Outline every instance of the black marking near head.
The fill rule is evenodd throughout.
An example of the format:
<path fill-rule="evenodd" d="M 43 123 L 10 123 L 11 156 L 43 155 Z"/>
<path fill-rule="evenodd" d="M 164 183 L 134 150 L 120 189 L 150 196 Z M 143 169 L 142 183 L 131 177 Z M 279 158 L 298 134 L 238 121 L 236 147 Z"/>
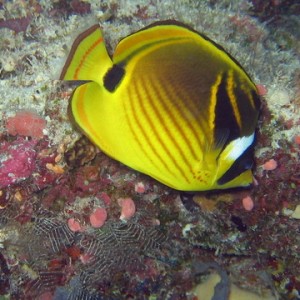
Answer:
<path fill-rule="evenodd" d="M 256 126 L 257 118 L 259 113 L 260 105 L 260 99 L 254 89 L 240 87 L 238 83 L 233 91 L 237 101 L 238 110 L 241 120 L 240 136 L 247 136 L 253 133 L 254 129 Z"/>
<path fill-rule="evenodd" d="M 220 132 L 224 132 L 225 129 L 228 135 L 227 137 L 226 144 L 240 136 L 240 129 L 235 116 L 226 87 L 227 75 L 226 77 L 226 73 L 223 77 L 221 82 L 218 88 L 217 95 L 217 100 L 215 108 L 215 119 L 214 136 L 217 143 L 220 136 Z"/>
<path fill-rule="evenodd" d="M 125 70 L 121 66 L 114 64 L 107 72 L 105 75 L 103 80 L 104 86 L 107 90 L 111 92 L 115 91 L 118 86 L 122 80 L 125 74 Z"/>
<path fill-rule="evenodd" d="M 261 107 L 261 103 L 260 98 L 256 92 L 252 91 L 252 96 L 254 100 L 254 104 L 257 111 L 259 111 Z"/>
<path fill-rule="evenodd" d="M 254 143 L 252 143 L 243 153 L 240 157 L 237 158 L 229 169 L 218 179 L 217 184 L 220 185 L 226 184 L 247 170 L 251 169 L 253 165 L 254 149 Z"/>

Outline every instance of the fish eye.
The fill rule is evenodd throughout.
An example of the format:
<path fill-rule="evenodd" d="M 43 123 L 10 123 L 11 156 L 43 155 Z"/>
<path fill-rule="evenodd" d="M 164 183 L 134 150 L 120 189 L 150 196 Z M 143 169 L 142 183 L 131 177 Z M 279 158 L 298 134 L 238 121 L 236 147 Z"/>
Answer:
<path fill-rule="evenodd" d="M 254 147 L 252 143 L 242 154 L 241 156 L 237 158 L 229 169 L 218 179 L 217 183 L 220 185 L 226 184 L 244 172 L 252 168 L 254 163 L 253 159 L 254 151 Z"/>

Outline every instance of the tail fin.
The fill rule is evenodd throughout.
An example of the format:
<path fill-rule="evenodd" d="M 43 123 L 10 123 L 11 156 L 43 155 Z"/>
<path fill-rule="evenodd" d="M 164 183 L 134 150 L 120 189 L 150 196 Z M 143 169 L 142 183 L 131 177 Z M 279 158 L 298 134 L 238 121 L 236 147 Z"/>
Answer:
<path fill-rule="evenodd" d="M 62 80 L 91 80 L 96 82 L 102 85 L 102 79 L 107 71 L 112 65 L 112 62 L 107 52 L 102 34 L 99 25 L 95 25 L 90 28 L 84 32 L 79 35 L 74 42 L 66 62 L 61 73 L 60 78 Z"/>

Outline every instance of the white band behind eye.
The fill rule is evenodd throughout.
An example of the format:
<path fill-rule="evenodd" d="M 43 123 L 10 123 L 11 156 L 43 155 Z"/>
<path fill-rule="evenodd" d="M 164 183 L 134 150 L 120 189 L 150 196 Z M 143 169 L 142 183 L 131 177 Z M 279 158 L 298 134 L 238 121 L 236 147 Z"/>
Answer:
<path fill-rule="evenodd" d="M 236 139 L 230 142 L 230 143 L 225 149 L 223 152 L 225 157 L 223 158 L 227 160 L 229 159 L 234 161 L 235 160 L 241 156 L 252 143 L 253 143 L 255 134 L 254 133 L 249 136 L 244 136 Z M 226 152 L 227 149 L 230 149 L 227 154 Z"/>

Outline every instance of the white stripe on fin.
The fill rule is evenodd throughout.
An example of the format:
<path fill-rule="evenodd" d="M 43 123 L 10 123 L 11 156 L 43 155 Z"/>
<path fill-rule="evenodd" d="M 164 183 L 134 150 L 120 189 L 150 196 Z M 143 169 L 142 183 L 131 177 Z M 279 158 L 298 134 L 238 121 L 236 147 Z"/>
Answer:
<path fill-rule="evenodd" d="M 249 147 L 252 143 L 253 143 L 255 134 L 254 133 L 249 136 L 244 136 L 236 139 L 232 141 L 231 142 L 225 149 L 226 153 L 227 152 L 226 149 L 230 149 L 228 153 L 225 155 L 224 159 L 229 159 L 234 161 L 242 155 Z"/>

